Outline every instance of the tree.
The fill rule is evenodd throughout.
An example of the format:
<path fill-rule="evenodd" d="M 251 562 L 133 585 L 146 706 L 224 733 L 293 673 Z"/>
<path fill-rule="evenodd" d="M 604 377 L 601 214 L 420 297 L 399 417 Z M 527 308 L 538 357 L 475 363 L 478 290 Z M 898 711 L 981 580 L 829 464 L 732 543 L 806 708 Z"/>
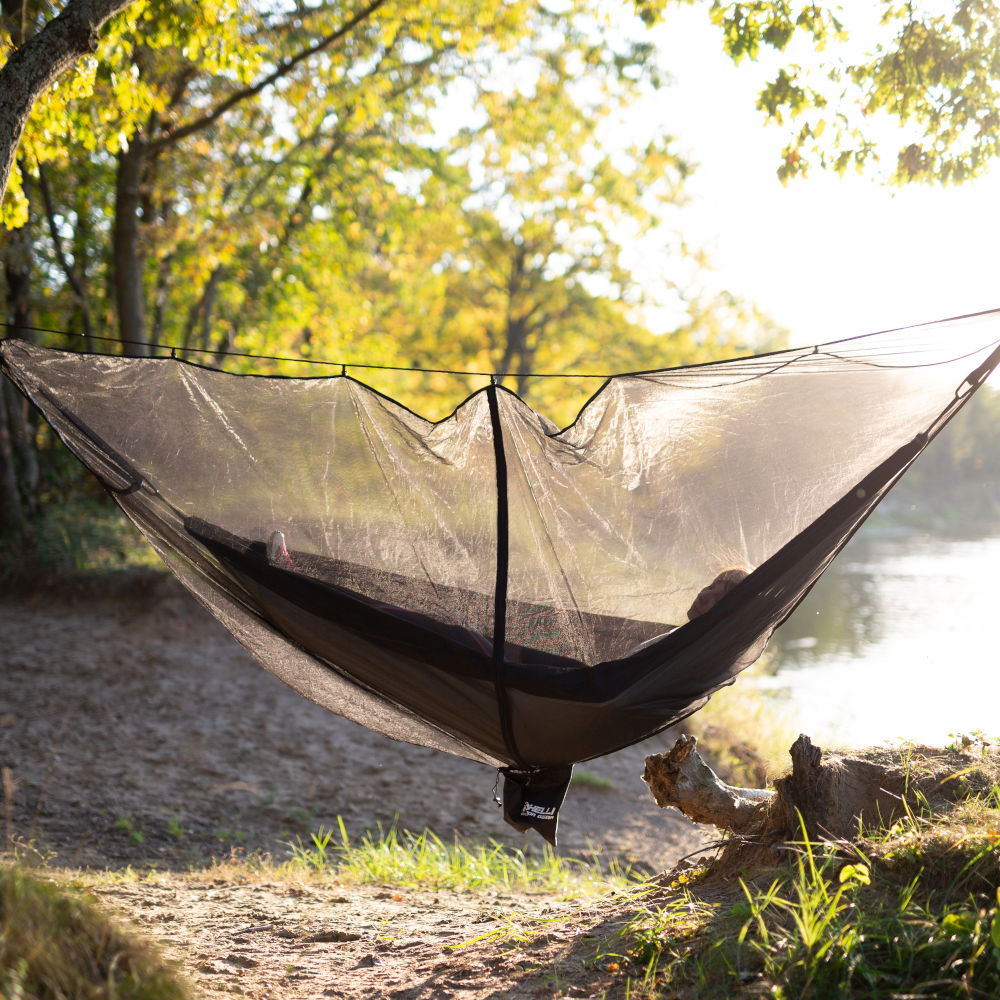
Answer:
<path fill-rule="evenodd" d="M 661 83 L 654 50 L 644 40 L 606 29 L 586 11 L 580 11 L 575 21 L 564 18 L 558 32 L 544 32 L 528 51 L 515 51 L 477 96 L 474 125 L 461 129 L 444 152 L 448 168 L 457 172 L 462 216 L 447 247 L 442 247 L 432 269 L 444 277 L 438 323 L 431 327 L 433 343 L 460 346 L 448 364 L 474 357 L 482 369 L 494 372 L 546 413 L 568 421 L 599 383 L 556 383 L 530 376 L 532 372 L 609 372 L 661 367 L 715 357 L 725 345 L 733 350 L 773 346 L 778 330 L 759 324 L 752 329 L 757 338 L 728 343 L 720 316 L 697 304 L 690 278 L 709 272 L 672 223 L 691 168 L 666 134 L 627 142 L 619 126 L 631 105 Z M 668 337 L 652 335 L 644 318 L 644 308 L 668 295 L 699 316 L 700 330 L 681 320 Z M 670 274 L 655 283 L 638 275 L 636 247 L 653 248 Z M 718 313 L 726 312 L 723 296 L 714 297 Z M 442 168 L 441 178 L 456 176 Z"/>
<path fill-rule="evenodd" d="M 26 37 L 18 21 L 23 5 L 7 2 L 3 4 L 4 18 L 15 26 L 8 33 L 14 49 L 0 70 L 0 201 L 6 193 L 18 146 L 34 104 L 48 87 L 83 55 L 97 51 L 97 31 L 111 18 L 130 5 L 134 0 L 71 0 L 62 11 L 31 37 Z"/>
<path fill-rule="evenodd" d="M 449 152 L 452 161 L 463 166 L 466 179 L 465 239 L 451 250 L 448 262 L 452 298 L 464 298 L 488 335 L 489 367 L 502 375 L 512 372 L 516 390 L 523 395 L 541 354 L 546 360 L 543 370 L 571 370 L 583 363 L 608 364 L 596 356 L 614 342 L 613 330 L 635 326 L 645 293 L 626 260 L 625 242 L 658 235 L 663 243 L 677 238 L 667 231 L 665 216 L 678 201 L 689 165 L 673 151 L 670 136 L 653 138 L 644 146 L 613 149 L 606 134 L 614 119 L 637 95 L 652 69 L 648 46 L 628 46 L 617 52 L 608 39 L 589 38 L 570 23 L 558 48 L 534 54 L 532 65 L 512 74 L 498 73 L 498 81 L 520 77 L 520 85 L 508 92 L 501 81 L 481 93 L 478 104 L 483 123 L 460 131 Z M 582 74 L 588 80 L 584 93 L 574 94 L 574 84 Z M 451 323 L 440 331 L 446 341 Z"/>
<path fill-rule="evenodd" d="M 960 183 L 982 174 L 1000 151 L 1000 6 L 993 0 L 961 0 L 942 6 L 929 0 L 881 0 L 876 4 L 830 5 L 780 0 L 713 0 L 707 5 L 710 18 L 720 28 L 723 48 L 734 60 L 755 59 L 768 50 L 779 54 L 773 76 L 759 94 L 758 107 L 768 119 L 791 131 L 777 171 L 782 180 L 804 175 L 812 168 L 870 170 L 893 182 Z M 647 23 L 656 23 L 676 0 L 634 0 L 635 8 Z M 792 52 L 803 58 L 802 63 L 787 60 Z"/>
<path fill-rule="evenodd" d="M 35 102 L 63 72 L 85 54 L 97 49 L 96 33 L 108 20 L 127 6 L 132 0 L 72 0 L 61 13 L 33 35 L 23 17 L 23 5 L 4 0 L 2 7 L 4 32 L 15 48 L 0 70 L 0 203 L 5 198 L 18 146 Z M 25 531 L 25 517 L 19 487 L 19 478 L 26 480 L 29 494 L 38 478 L 33 451 L 28 441 L 23 404 L 5 378 L 0 381 L 0 538 L 20 539 Z M 30 234 L 24 232 L 7 240 L 4 254 L 8 312 L 14 334 L 25 327 L 29 310 L 27 285 L 30 280 Z M 20 454 L 21 477 L 15 463 L 15 455 Z"/>
<path fill-rule="evenodd" d="M 670 232 L 669 215 L 688 170 L 666 137 L 650 137 L 614 154 L 601 130 L 639 91 L 660 86 L 649 40 L 605 29 L 591 0 L 550 8 L 541 0 L 501 2 L 358 0 L 355 4 L 220 0 L 70 0 L 60 17 L 48 20 L 9 0 L 11 57 L 0 70 L 0 141 L 11 155 L 5 219 L 23 226 L 4 245 L 8 314 L 22 324 L 45 303 L 56 327 L 70 319 L 91 341 L 116 324 L 125 349 L 141 354 L 160 344 L 219 352 L 294 353 L 522 373 L 541 367 L 623 369 L 705 358 L 712 349 L 745 347 L 747 323 L 766 340 L 774 331 L 748 306 L 712 290 L 698 257 Z M 790 177 L 817 162 L 838 169 L 871 163 L 878 150 L 868 125 L 881 114 L 928 126 L 899 159 L 898 179 L 964 179 L 992 156 L 997 124 L 989 112 L 997 78 L 993 0 L 962 1 L 953 23 L 916 4 L 884 6 L 887 44 L 868 60 L 837 60 L 847 29 L 830 7 L 758 0 L 708 7 L 734 60 L 774 49 L 782 65 L 759 101 L 766 114 L 801 126 L 785 152 L 781 173 Z M 644 288 L 622 243 L 640 235 L 674 246 L 677 276 L 661 290 L 675 299 L 681 317 L 670 342 L 652 337 L 642 320 Z M 460 78 L 476 86 L 477 123 L 442 141 L 440 123 Z M 819 84 L 812 86 L 790 59 L 798 38 L 831 54 Z M 126 12 L 108 25 L 96 54 L 39 99 L 27 127 L 23 121 L 31 102 L 75 57 L 93 50 L 95 31 L 117 10 Z M 670 0 L 633 0 L 646 21 L 656 21 Z M 406 375 L 413 390 L 440 392 L 441 376 Z M 547 406 L 549 391 L 522 376 L 515 385 Z M 12 158 L 21 130 L 25 185 Z M 507 67 L 507 84 L 490 84 L 499 64 Z"/>
<path fill-rule="evenodd" d="M 141 68 L 136 103 L 150 114 L 133 114 L 127 149 L 97 140 L 98 122 L 77 124 L 70 181 L 53 168 L 43 207 L 48 237 L 40 247 L 43 271 L 64 281 L 55 298 L 87 328 L 86 316 L 117 316 L 126 351 L 149 350 L 148 343 L 202 348 L 212 354 L 232 347 L 260 354 L 307 352 L 398 360 L 400 353 L 417 361 L 524 371 L 540 357 L 547 367 L 590 366 L 656 364 L 665 347 L 637 322 L 641 290 L 621 252 L 623 234 L 658 231 L 663 242 L 676 239 L 662 226 L 688 170 L 662 138 L 613 156 L 602 132 L 630 99 L 656 83 L 654 53 L 641 39 L 621 42 L 580 1 L 572 16 L 525 3 L 513 19 L 510 5 L 480 10 L 471 24 L 467 6 L 439 0 L 437 6 L 395 24 L 382 7 L 378 25 L 361 20 L 323 55 L 322 71 L 300 59 L 263 104 L 224 67 L 238 62 L 244 79 L 275 76 L 238 58 L 253 31 L 246 22 L 233 31 L 232 54 L 204 66 L 196 61 L 204 5 L 172 6 L 170 31 L 155 29 L 156 8 L 143 8 L 141 29 L 120 32 L 147 40 L 115 46 L 121 76 L 130 62 Z M 440 141 L 434 110 L 457 78 L 478 88 L 478 113 L 486 125 L 463 129 L 448 142 Z M 266 27 L 272 54 L 301 50 L 332 34 L 329 22 L 300 22 L 286 39 L 286 23 Z M 114 226 L 109 230 L 100 210 L 86 215 L 82 187 L 107 185 L 109 169 L 115 173 Z M 504 92 L 488 82 L 502 59 L 512 74 L 535 78 L 533 93 Z M 123 99 L 106 72 L 96 78 L 97 107 L 113 107 Z M 514 287 L 500 274 L 508 265 L 525 270 Z M 125 126 L 121 115 L 104 123 L 117 136 Z M 519 232 L 510 228 L 513 205 L 523 215 Z M 447 327 L 427 325 L 431 315 L 449 315 Z M 523 158 L 545 169 L 512 169 Z M 531 252 L 508 253 L 527 238 Z M 107 244 L 96 253 L 81 236 Z"/>

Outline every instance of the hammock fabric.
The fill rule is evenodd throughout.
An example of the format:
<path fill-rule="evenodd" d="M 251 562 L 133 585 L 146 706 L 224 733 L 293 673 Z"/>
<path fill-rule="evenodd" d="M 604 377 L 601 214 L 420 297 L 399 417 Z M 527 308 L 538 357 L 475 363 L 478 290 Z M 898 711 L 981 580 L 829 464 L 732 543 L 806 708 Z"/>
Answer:
<path fill-rule="evenodd" d="M 473 394 L 443 421 L 431 423 L 351 377 L 291 378 L 232 375 L 170 358 L 127 358 L 51 351 L 12 339 L 2 343 L 2 367 L 148 538 L 170 568 L 263 666 L 301 694 L 340 715 L 396 739 L 433 747 L 505 770 L 504 815 L 521 830 L 534 827 L 551 841 L 573 764 L 639 742 L 696 710 L 760 655 L 770 637 L 903 472 L 1000 362 L 1000 313 L 989 313 L 810 348 L 687 368 L 611 377 L 570 425 L 560 432 L 515 395 L 493 384 Z M 750 574 L 708 612 L 687 623 L 686 612 L 701 588 L 730 566 Z"/>

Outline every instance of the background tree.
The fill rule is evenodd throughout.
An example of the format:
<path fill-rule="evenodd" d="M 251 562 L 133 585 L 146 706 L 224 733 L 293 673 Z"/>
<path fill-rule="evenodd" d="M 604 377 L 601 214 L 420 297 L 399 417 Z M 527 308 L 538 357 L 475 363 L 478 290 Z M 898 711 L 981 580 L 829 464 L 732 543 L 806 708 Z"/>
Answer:
<path fill-rule="evenodd" d="M 774 75 L 759 93 L 758 106 L 768 120 L 787 127 L 789 135 L 777 172 L 784 179 L 805 175 L 812 168 L 867 170 L 890 182 L 960 183 L 983 174 L 1000 150 L 1000 6 L 993 0 L 959 0 L 942 6 L 929 0 L 879 0 L 870 4 L 835 5 L 771 0 L 704 1 L 709 17 L 719 27 L 724 51 L 735 60 L 756 59 L 769 50 L 776 54 Z M 653 25 L 676 0 L 634 0 L 635 8 L 646 22 Z"/>
<path fill-rule="evenodd" d="M 12 153 L 30 103 L 59 70 L 94 45 L 94 33 L 114 10 L 129 9 L 107 26 L 97 51 L 36 101 L 2 210 L 11 229 L 2 247 L 8 323 L 73 329 L 89 347 L 117 331 L 121 350 L 142 354 L 168 346 L 202 350 L 210 360 L 230 351 L 506 372 L 657 367 L 774 342 L 775 330 L 749 306 L 715 290 L 701 258 L 671 226 L 688 168 L 665 136 L 622 142 L 611 126 L 637 96 L 663 85 L 649 41 L 609 22 L 594 0 L 575 0 L 551 10 L 542 0 L 437 0 L 419 7 L 397 0 L 309 5 L 296 1 L 70 0 L 61 17 L 9 0 L 3 29 L 13 54 L 0 71 L 0 145 Z M 759 100 L 766 115 L 797 125 L 780 171 L 790 177 L 816 163 L 842 169 L 875 163 L 879 119 L 904 120 L 921 134 L 897 156 L 896 179 L 965 179 L 995 153 L 996 12 L 991 0 L 962 3 L 948 22 L 924 4 L 883 5 L 882 48 L 865 61 L 840 58 L 849 25 L 828 6 L 756 1 L 706 4 L 733 59 L 780 52 L 778 72 Z M 25 497 L 33 493 L 23 404 L 10 396 L 0 434 L 0 496 L 11 497 L 15 470 Z M 627 246 L 637 240 L 668 251 L 673 274 L 652 293 L 670 301 L 677 319 L 669 339 L 652 335 L 646 322 L 651 286 Z M 385 384 L 420 408 L 450 406 L 474 381 L 418 372 Z M 510 383 L 563 418 L 551 384 L 522 378 Z M 791 61 L 799 44 L 826 49 L 818 83 Z M 634 0 L 644 19 L 655 21 L 671 0 Z M 13 458 L 18 441 L 27 443 L 24 461 Z"/>
<path fill-rule="evenodd" d="M 607 28 L 584 10 L 573 21 L 563 18 L 558 31 L 538 32 L 533 43 L 493 60 L 497 72 L 478 93 L 467 125 L 442 150 L 444 164 L 424 190 L 461 203 L 448 243 L 438 247 L 430 268 L 441 280 L 434 293 L 441 305 L 421 311 L 424 336 L 443 349 L 447 368 L 474 360 L 480 370 L 495 372 L 549 416 L 566 421 L 600 383 L 530 378 L 530 372 L 606 372 L 662 367 L 777 343 L 778 331 L 764 322 L 746 325 L 739 337 L 727 323 L 742 306 L 716 292 L 712 311 L 694 288 L 712 281 L 703 257 L 691 251 L 675 224 L 690 166 L 675 150 L 673 137 L 643 135 L 631 142 L 621 125 L 631 105 L 663 84 L 655 51 L 644 41 Z M 671 297 L 683 317 L 666 338 L 650 332 L 645 309 Z M 669 273 L 654 281 L 637 270 L 643 249 L 651 251 Z"/>

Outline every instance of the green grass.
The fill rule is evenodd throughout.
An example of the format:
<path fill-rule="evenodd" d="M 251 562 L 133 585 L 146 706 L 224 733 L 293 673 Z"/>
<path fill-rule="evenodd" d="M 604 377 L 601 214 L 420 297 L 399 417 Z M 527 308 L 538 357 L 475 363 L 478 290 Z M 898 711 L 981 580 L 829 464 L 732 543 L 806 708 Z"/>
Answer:
<path fill-rule="evenodd" d="M 505 892 L 582 901 L 567 910 L 511 919 L 462 944 L 534 955 L 535 944 L 562 938 L 574 949 L 548 956 L 540 967 L 557 977 L 572 966 L 593 993 L 642 1000 L 775 998 L 779 1000 L 908 1000 L 920 997 L 994 999 L 1000 990 L 1000 756 L 975 749 L 948 784 L 961 788 L 964 798 L 950 802 L 913 795 L 914 805 L 888 829 L 871 830 L 856 842 L 816 843 L 801 835 L 770 868 L 723 872 L 708 866 L 676 875 L 669 886 L 640 881 L 629 872 L 559 857 L 547 848 L 523 852 L 495 843 L 446 842 L 428 831 L 418 834 L 393 826 L 350 838 L 343 822 L 294 844 L 286 861 L 262 857 L 232 858 L 201 874 L 213 883 L 315 879 L 345 885 L 373 884 L 494 899 Z M 0 993 L 1 997 L 134 997 L 183 996 L 182 992 L 128 992 L 132 979 L 151 990 L 155 972 L 134 972 L 120 935 L 90 903 L 31 875 L 32 891 L 50 908 L 36 917 L 19 895 L 26 872 L 7 868 L 0 935 Z M 63 960 L 76 975 L 101 978 L 111 971 L 132 978 L 106 993 L 37 986 L 38 968 L 61 977 Z M 155 877 L 131 871 L 87 878 L 91 885 L 106 879 Z"/>
<path fill-rule="evenodd" d="M 116 818 L 113 824 L 114 829 L 126 835 L 132 845 L 138 845 L 144 842 L 145 836 L 140 824 L 135 817 L 129 814 L 125 814 Z"/>
<path fill-rule="evenodd" d="M 638 877 L 614 864 L 604 870 L 599 863 L 558 857 L 547 845 L 532 855 L 491 841 L 485 844 L 443 841 L 430 830 L 417 834 L 393 826 L 366 833 L 357 841 L 351 840 L 341 819 L 337 832 L 322 828 L 312 834 L 308 844 L 299 840 L 292 846 L 291 867 L 331 875 L 344 882 L 387 884 L 431 890 L 444 889 L 469 892 L 486 891 L 514 891 L 556 895 L 565 898 L 596 894 L 637 884 Z"/>
<path fill-rule="evenodd" d="M 876 1000 L 925 997 L 986 998 L 1000 997 L 1000 790 L 992 767 L 993 784 L 982 787 L 980 770 L 972 778 L 979 791 L 942 815 L 911 812 L 887 830 L 871 831 L 855 844 L 816 844 L 804 838 L 792 847 L 790 860 L 768 873 L 745 874 L 720 893 L 718 881 L 675 886 L 665 902 L 640 912 L 622 932 L 619 953 L 629 969 L 632 994 L 668 997 L 692 988 L 704 998 L 862 998 Z"/>
<path fill-rule="evenodd" d="M 588 788 L 596 790 L 609 790 L 615 787 L 614 781 L 610 779 L 581 768 L 577 768 L 574 772 L 571 779 L 571 787 L 578 787 Z"/>
<path fill-rule="evenodd" d="M 979 878 L 969 878 L 994 850 L 986 839 L 972 845 L 973 858 L 965 850 L 951 857 L 918 847 L 912 856 L 917 872 L 904 878 L 881 858 L 847 861 L 804 844 L 795 864 L 763 890 L 743 885 L 747 900 L 738 912 L 745 917 L 738 936 L 737 969 L 764 981 L 774 996 L 845 996 L 894 997 L 904 993 L 945 997 L 994 997 L 1000 994 L 1000 896 L 993 880 L 982 870 Z M 952 887 L 942 893 L 938 865 L 953 874 Z M 980 882 L 977 888 L 959 882 Z"/>
<path fill-rule="evenodd" d="M 80 892 L 51 882 L 16 865 L 0 865 L 0 996 L 7 1000 L 181 1000 L 191 995 L 172 970 L 166 967 L 153 947 L 119 928 L 113 920 Z"/>

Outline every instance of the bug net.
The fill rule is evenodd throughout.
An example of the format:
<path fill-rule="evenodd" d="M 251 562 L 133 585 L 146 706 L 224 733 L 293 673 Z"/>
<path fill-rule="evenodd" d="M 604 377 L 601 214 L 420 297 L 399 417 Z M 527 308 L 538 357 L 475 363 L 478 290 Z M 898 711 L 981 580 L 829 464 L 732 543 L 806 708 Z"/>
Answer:
<path fill-rule="evenodd" d="M 439 422 L 430 422 L 351 377 L 289 378 L 232 375 L 171 358 L 132 358 L 59 352 L 8 339 L 2 346 L 2 367 L 103 484 L 178 577 L 262 665 L 307 698 L 378 732 L 504 768 L 506 816 L 521 829 L 534 826 L 551 839 L 572 764 L 638 742 L 690 713 L 750 663 L 886 492 L 1000 361 L 1000 315 L 990 313 L 824 345 L 692 367 L 611 377 L 564 430 L 555 429 L 514 394 L 491 383 Z M 694 597 L 722 570 L 740 568 L 746 577 L 705 613 L 687 620 Z"/>

